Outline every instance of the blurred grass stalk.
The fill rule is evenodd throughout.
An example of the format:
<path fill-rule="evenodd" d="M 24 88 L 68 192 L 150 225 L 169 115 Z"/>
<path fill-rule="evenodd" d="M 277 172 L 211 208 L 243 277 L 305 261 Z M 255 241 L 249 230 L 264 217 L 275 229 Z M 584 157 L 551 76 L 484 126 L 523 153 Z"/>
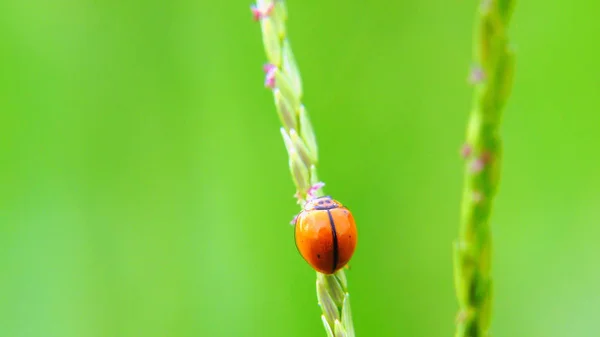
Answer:
<path fill-rule="evenodd" d="M 312 126 L 305 108 L 301 103 L 302 95 L 302 82 L 286 33 L 287 10 L 283 1 L 258 0 L 256 5 L 252 7 L 254 18 L 260 22 L 263 40 L 268 63 L 264 68 L 266 73 L 265 86 L 272 89 L 276 108 L 282 123 L 281 133 L 289 156 L 289 165 L 292 176 L 297 189 L 296 196 L 300 204 L 304 204 L 309 196 L 323 196 L 322 185 L 318 179 L 316 169 L 318 158 L 318 148 Z M 355 337 L 352 320 L 345 272 L 341 270 L 332 275 L 326 275 L 317 272 L 317 279 L 316 283 L 318 302 L 322 310 L 322 320 L 328 337 Z"/>
<path fill-rule="evenodd" d="M 494 197 L 499 183 L 502 150 L 501 146 L 500 129 L 502 110 L 511 91 L 514 67 L 514 56 L 508 44 L 507 28 L 514 5 L 514 0 L 484 0 L 478 8 L 474 32 L 474 63 L 470 79 L 475 87 L 474 101 L 467 128 L 466 142 L 461 153 L 466 160 L 465 177 L 463 194 L 459 237 L 454 246 L 454 269 L 456 293 L 459 305 L 457 320 L 456 337 L 478 337 L 489 336 L 492 300 L 491 259 L 491 245 L 490 216 Z"/>

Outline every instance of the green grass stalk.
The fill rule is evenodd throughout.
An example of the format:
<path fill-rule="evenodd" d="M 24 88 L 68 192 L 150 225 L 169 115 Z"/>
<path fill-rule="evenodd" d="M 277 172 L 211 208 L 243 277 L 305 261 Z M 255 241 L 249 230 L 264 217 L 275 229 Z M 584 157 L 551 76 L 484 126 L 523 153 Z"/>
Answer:
<path fill-rule="evenodd" d="M 287 10 L 283 1 L 263 0 L 258 0 L 256 5 L 252 7 L 254 18 L 260 22 L 264 47 L 268 62 L 265 68 L 266 76 L 265 85 L 273 91 L 275 106 L 282 124 L 281 132 L 289 157 L 289 165 L 292 178 L 296 186 L 296 196 L 299 202 L 303 206 L 309 196 L 322 196 L 323 192 L 317 175 L 318 151 L 315 135 L 305 107 L 302 103 L 302 83 L 299 71 L 293 55 L 286 31 Z M 350 306 L 349 295 L 345 271 L 341 270 L 332 275 L 317 273 L 316 287 L 318 301 L 322 311 L 322 322 L 329 337 L 355 337 Z"/>
<path fill-rule="evenodd" d="M 493 200 L 499 184 L 502 151 L 500 129 L 502 111 L 512 87 L 514 66 L 514 56 L 510 48 L 507 35 L 507 28 L 514 5 L 514 0 L 484 0 L 477 11 L 474 33 L 474 64 L 470 79 L 475 87 L 473 103 L 468 123 L 466 139 L 462 154 L 466 160 L 459 237 L 454 246 L 454 265 L 455 287 L 459 308 L 455 337 L 489 337 L 492 301 L 491 256 L 492 245 L 490 223 Z"/>

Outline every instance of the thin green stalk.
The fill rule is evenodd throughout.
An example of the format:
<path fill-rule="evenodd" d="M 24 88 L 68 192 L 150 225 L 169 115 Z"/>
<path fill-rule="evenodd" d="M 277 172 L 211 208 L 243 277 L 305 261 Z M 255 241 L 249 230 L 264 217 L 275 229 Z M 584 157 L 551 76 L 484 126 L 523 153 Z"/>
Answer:
<path fill-rule="evenodd" d="M 266 76 L 265 85 L 273 91 L 275 105 L 282 124 L 281 132 L 289 157 L 289 165 L 293 180 L 296 186 L 296 197 L 302 206 L 310 196 L 323 196 L 322 185 L 317 176 L 316 166 L 318 162 L 318 152 L 316 140 L 307 112 L 302 102 L 302 84 L 300 74 L 294 58 L 286 32 L 287 11 L 283 1 L 263 0 L 258 0 L 256 5 L 252 7 L 254 18 L 260 22 L 263 40 L 268 63 L 265 67 Z M 332 275 L 326 275 L 317 272 L 316 286 L 318 301 L 322 311 L 322 320 L 328 337 L 355 337 L 352 319 L 345 271 L 341 270 Z"/>
<path fill-rule="evenodd" d="M 466 162 L 459 237 L 454 246 L 454 265 L 455 285 L 459 308 L 457 319 L 456 337 L 478 337 L 489 336 L 492 300 L 490 215 L 500 176 L 501 150 L 500 128 L 502 111 L 511 90 L 514 67 L 514 56 L 508 43 L 507 28 L 514 4 L 514 0 L 484 0 L 477 12 L 474 40 L 474 66 L 471 79 L 475 87 L 474 101 L 468 124 L 465 146 L 463 152 Z"/>

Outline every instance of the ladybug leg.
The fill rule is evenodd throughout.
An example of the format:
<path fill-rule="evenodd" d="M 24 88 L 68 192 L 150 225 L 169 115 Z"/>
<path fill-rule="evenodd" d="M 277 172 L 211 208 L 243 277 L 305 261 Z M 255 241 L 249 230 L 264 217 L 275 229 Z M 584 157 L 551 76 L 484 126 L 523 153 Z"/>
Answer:
<path fill-rule="evenodd" d="M 290 225 L 294 226 L 295 225 L 297 220 L 298 215 L 299 214 L 295 215 L 290 223 Z"/>

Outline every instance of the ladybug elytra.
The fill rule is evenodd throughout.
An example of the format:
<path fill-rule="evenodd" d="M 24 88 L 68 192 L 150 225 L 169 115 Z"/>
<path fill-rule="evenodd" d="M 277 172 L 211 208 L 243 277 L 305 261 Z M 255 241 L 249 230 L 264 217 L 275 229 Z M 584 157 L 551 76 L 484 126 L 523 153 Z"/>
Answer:
<path fill-rule="evenodd" d="M 357 232 L 354 218 L 350 211 L 339 202 L 328 196 L 313 199 L 308 201 L 296 219 L 295 226 L 295 239 L 297 248 L 304 259 L 316 270 L 325 274 L 333 274 L 347 264 L 354 253 L 357 241 Z"/>

